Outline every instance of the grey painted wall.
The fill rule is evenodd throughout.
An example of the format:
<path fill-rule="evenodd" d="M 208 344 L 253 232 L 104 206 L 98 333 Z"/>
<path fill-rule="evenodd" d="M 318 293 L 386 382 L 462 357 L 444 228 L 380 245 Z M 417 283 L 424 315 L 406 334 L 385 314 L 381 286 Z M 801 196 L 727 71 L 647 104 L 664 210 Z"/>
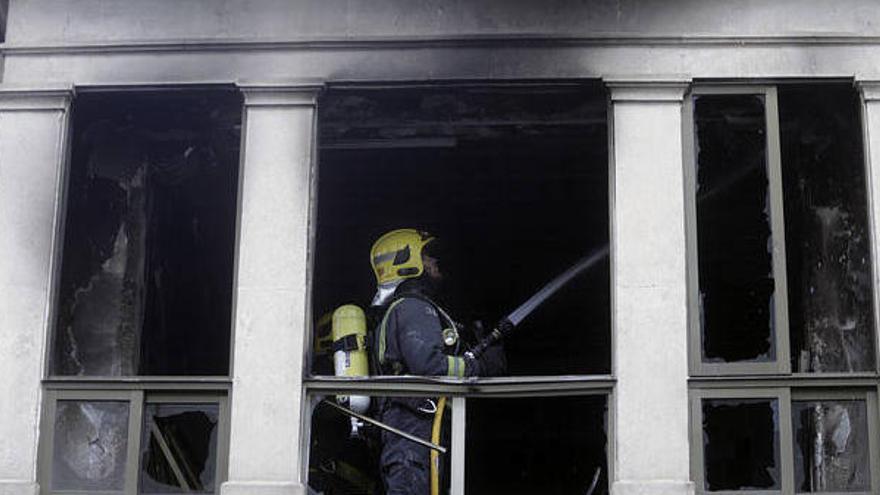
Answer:
<path fill-rule="evenodd" d="M 565 36 L 592 36 L 612 34 L 641 35 L 708 35 L 773 36 L 785 34 L 880 36 L 880 5 L 874 0 L 841 0 L 833 2 L 817 0 L 542 0 L 150 0 L 11 0 L 8 42 L 15 44 L 44 44 L 127 40 L 234 39 L 358 38 L 384 36 L 405 37 L 517 34 L 551 34 Z"/>

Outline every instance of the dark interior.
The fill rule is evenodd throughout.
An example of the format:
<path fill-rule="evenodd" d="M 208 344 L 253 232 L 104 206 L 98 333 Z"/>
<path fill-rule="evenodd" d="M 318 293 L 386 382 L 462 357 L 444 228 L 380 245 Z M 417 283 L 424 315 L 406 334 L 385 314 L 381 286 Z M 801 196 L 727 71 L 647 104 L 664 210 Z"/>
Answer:
<path fill-rule="evenodd" d="M 875 369 L 873 295 L 866 181 L 859 99 L 857 92 L 850 83 L 830 84 L 797 84 L 781 86 L 779 90 L 780 127 L 786 227 L 786 252 L 792 369 L 801 372 L 842 372 L 871 371 Z"/>
<path fill-rule="evenodd" d="M 465 471 L 465 488 L 468 493 L 501 493 L 518 494 L 545 493 L 583 495 L 591 489 L 593 495 L 609 494 L 607 439 L 607 399 L 604 395 L 587 396 L 501 398 L 471 398 L 467 399 Z M 366 425 L 355 438 L 350 436 L 350 419 L 327 404 L 319 403 L 312 416 L 312 428 L 309 458 L 309 486 L 325 495 L 384 494 L 378 463 L 381 448 L 378 429 Z M 442 459 L 441 493 L 448 493 L 449 477 L 449 459 L 461 454 L 450 450 Z M 450 421 L 451 411 L 447 410 L 440 444 L 450 448 Z"/>
<path fill-rule="evenodd" d="M 67 191 L 67 207 L 62 268 L 52 370 L 55 374 L 105 376 L 132 375 L 227 375 L 229 361 L 237 186 L 242 102 L 237 91 L 219 89 L 185 91 L 84 93 L 78 96 L 73 111 L 73 143 Z"/>
<path fill-rule="evenodd" d="M 750 489 L 780 489 L 780 453 L 778 426 L 778 405 L 775 400 L 747 399 L 710 399 L 702 402 L 705 475 L 705 489 L 712 491 Z"/>
<path fill-rule="evenodd" d="M 591 85 L 565 85 L 557 87 L 528 86 L 495 88 L 478 86 L 378 89 L 337 89 L 328 91 L 321 100 L 319 180 L 313 307 L 315 320 L 345 302 L 367 307 L 376 289 L 369 261 L 370 246 L 380 235 L 395 228 L 411 227 L 430 231 L 442 241 L 445 287 L 438 301 L 461 323 L 479 319 L 491 326 L 583 256 L 606 246 L 609 238 L 607 133 L 604 89 Z M 608 373 L 610 369 L 610 286 L 607 256 L 528 317 L 505 344 L 510 375 Z M 317 355 L 313 361 L 315 373 L 332 373 L 328 358 Z"/>
<path fill-rule="evenodd" d="M 770 228 L 764 101 L 758 95 L 706 95 L 695 98 L 694 113 L 697 153 L 697 216 L 699 275 L 703 340 L 703 360 L 708 362 L 765 361 L 774 359 L 772 308 L 775 290 L 770 249 L 772 238 Z"/>
<path fill-rule="evenodd" d="M 873 296 L 866 182 L 858 94 L 849 83 L 791 83 L 778 85 L 778 120 L 780 136 L 786 273 L 789 328 L 778 330 L 790 337 L 791 369 L 797 372 L 853 372 L 874 370 Z M 773 277 L 771 243 L 779 243 L 782 232 L 771 232 L 771 199 L 767 167 L 767 133 L 762 95 L 706 95 L 695 98 L 694 116 L 697 141 L 697 210 L 703 361 L 711 362 L 775 361 L 774 311 L 780 285 Z"/>
<path fill-rule="evenodd" d="M 519 306 L 538 289 L 586 255 L 606 247 L 609 239 L 608 144 L 605 90 L 599 84 L 499 85 L 458 84 L 446 86 L 330 88 L 319 101 L 319 139 L 318 202 L 312 315 L 316 321 L 343 303 L 368 306 L 376 289 L 369 261 L 370 245 L 382 234 L 395 228 L 412 227 L 429 231 L 440 239 L 445 285 L 438 301 L 461 323 L 479 319 L 490 326 Z M 598 469 L 597 493 L 607 493 L 605 396 L 468 400 L 467 490 L 477 493 L 585 493 Z M 603 259 L 571 282 L 526 318 L 505 343 L 509 375 L 610 374 L 610 281 L 608 257 Z M 376 465 L 378 446 L 373 442 L 348 438 L 348 418 L 326 406 L 318 406 L 312 417 L 310 486 L 328 493 L 383 493 Z M 315 352 L 311 367 L 315 374 L 333 374 L 329 353 Z M 343 466 L 355 466 L 355 476 Z M 510 477 L 510 467 L 521 470 Z"/>
<path fill-rule="evenodd" d="M 482 494 L 498 493 L 519 494 L 551 493 L 556 494 L 586 494 L 594 483 L 593 495 L 608 494 L 607 457 L 607 398 L 603 396 L 574 396 L 507 399 L 474 399 L 467 402 L 467 449 L 465 475 L 466 492 Z M 512 418 L 517 422 L 512 424 L 506 418 Z"/>

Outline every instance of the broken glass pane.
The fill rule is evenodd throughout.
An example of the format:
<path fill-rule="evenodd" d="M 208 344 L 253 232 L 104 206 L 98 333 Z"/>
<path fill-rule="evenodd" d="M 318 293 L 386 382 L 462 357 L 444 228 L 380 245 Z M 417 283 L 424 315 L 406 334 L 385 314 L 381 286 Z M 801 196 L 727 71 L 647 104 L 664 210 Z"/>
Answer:
<path fill-rule="evenodd" d="M 710 491 L 737 490 L 780 489 L 780 458 L 778 424 L 778 402 L 771 399 L 710 399 L 702 401 L 705 474 L 705 488 Z"/>
<path fill-rule="evenodd" d="M 833 85 L 781 85 L 779 93 L 783 181 L 785 201 L 786 240 L 792 368 L 801 372 L 843 372 L 874 370 L 873 288 L 872 284 L 866 185 L 858 95 L 851 84 Z"/>
<path fill-rule="evenodd" d="M 795 448 L 795 486 L 798 492 L 829 492 L 870 491 L 870 476 L 869 439 L 867 424 L 867 410 L 865 401 L 793 401 L 792 408 Z"/>
<path fill-rule="evenodd" d="M 124 475 L 126 462 L 128 441 L 129 406 L 127 402 L 97 401 L 75 401 L 63 400 L 57 402 L 54 436 L 52 474 L 52 490 L 107 491 L 121 491 L 124 487 Z"/>
<path fill-rule="evenodd" d="M 217 444 L 218 404 L 168 404 L 146 404 L 144 411 L 144 424 L 142 435 L 140 494 L 188 493 L 213 493 L 215 485 Z"/>
<path fill-rule="evenodd" d="M 327 495 L 380 495 L 386 492 L 384 485 L 386 475 L 396 477 L 396 488 L 403 484 L 413 490 L 406 493 L 430 493 L 427 489 L 423 490 L 412 487 L 405 478 L 401 484 L 401 476 L 414 474 L 427 483 L 435 471 L 440 494 L 448 494 L 451 452 L 451 418 L 450 399 L 418 397 L 369 397 L 370 402 L 365 402 L 366 396 L 355 396 L 344 402 L 345 406 L 363 413 L 371 402 L 371 409 L 382 412 L 371 417 L 425 441 L 446 448 L 447 452 L 434 454 L 436 471 L 432 470 L 432 449 L 342 412 L 330 404 L 340 404 L 334 396 L 312 398 L 315 404 L 311 417 L 308 484 L 311 493 Z M 401 465 L 410 466 L 411 470 L 401 475 Z M 434 434 L 434 422 L 440 425 Z"/>
<path fill-rule="evenodd" d="M 498 399 L 468 399 L 466 425 L 467 451 L 466 456 L 465 481 L 467 493 L 489 493 L 522 494 L 546 493 L 607 494 L 609 489 L 607 465 L 607 398 L 603 396 L 582 396 L 578 397 L 508 398 Z"/>
<path fill-rule="evenodd" d="M 769 210 L 764 102 L 759 95 L 710 95 L 696 97 L 694 115 L 697 146 L 697 226 L 702 328 L 702 355 L 705 362 L 773 361 L 775 357 L 773 311 L 775 285 L 772 270 L 772 243 Z"/>
<path fill-rule="evenodd" d="M 241 107 L 240 95 L 227 91 L 85 94 L 77 98 L 73 123 L 72 158 L 69 176 L 62 270 L 52 364 L 53 374 L 96 376 L 153 375 L 223 375 L 228 372 L 237 180 Z"/>

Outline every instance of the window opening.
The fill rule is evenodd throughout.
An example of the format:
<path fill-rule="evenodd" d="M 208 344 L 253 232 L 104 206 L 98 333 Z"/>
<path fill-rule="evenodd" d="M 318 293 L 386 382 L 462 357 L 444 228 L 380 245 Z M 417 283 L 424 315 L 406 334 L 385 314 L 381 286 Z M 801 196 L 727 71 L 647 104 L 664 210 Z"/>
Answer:
<path fill-rule="evenodd" d="M 214 493 L 215 485 L 216 450 L 219 407 L 215 404 L 173 404 L 160 403 L 145 405 L 142 437 L 140 494 L 188 493 Z"/>
<path fill-rule="evenodd" d="M 705 463 L 705 489 L 709 491 L 755 489 L 780 489 L 780 456 L 778 426 L 778 402 L 774 400 L 746 399 L 709 399 L 702 402 L 704 455 Z"/>
<path fill-rule="evenodd" d="M 52 478 L 52 490 L 105 491 L 123 492 L 128 448 L 129 403 L 117 401 L 90 401 L 62 400 L 56 405 Z"/>
<path fill-rule="evenodd" d="M 455 378 L 398 376 L 364 377 L 373 398 L 368 415 L 390 400 L 379 398 L 372 386 L 389 387 L 392 396 L 440 397 L 453 386 L 460 419 L 449 426 L 463 451 L 447 454 L 461 465 L 448 475 L 454 493 L 499 491 L 494 475 L 505 468 L 503 461 L 464 466 L 480 459 L 484 444 L 502 445 L 521 466 L 535 452 L 562 438 L 562 424 L 569 426 L 565 452 L 576 453 L 577 463 L 557 482 L 560 489 L 586 493 L 595 479 L 592 494 L 608 493 L 607 388 L 590 397 L 572 396 L 572 386 L 581 387 L 594 375 L 610 375 L 610 297 L 607 96 L 600 84 L 585 84 L 480 86 L 476 84 L 412 87 L 337 87 L 328 89 L 318 102 L 319 163 L 312 304 L 314 331 L 306 389 L 317 404 L 317 394 L 347 394 L 347 379 L 334 378 L 332 314 L 340 305 L 353 303 L 367 310 L 367 331 L 372 335 L 385 313 L 368 308 L 377 287 L 370 263 L 370 247 L 383 233 L 406 227 L 426 230 L 439 239 L 436 253 L 444 276 L 443 287 L 435 302 L 458 323 L 458 337 L 469 346 L 477 343 L 474 321 L 490 328 L 560 274 L 593 252 L 598 261 L 532 312 L 503 343 L 507 366 L 504 378 L 475 378 L 486 398 L 477 399 Z M 311 415 L 308 480 L 310 488 L 325 493 L 383 493 L 381 435 L 364 440 L 350 437 L 351 419 L 320 402 Z M 550 461 L 533 465 L 506 490 L 515 493 L 547 484 L 552 468 Z M 516 387 L 522 397 L 489 398 L 494 390 Z M 354 338 L 335 347 L 358 347 Z M 448 448 L 454 440 L 440 436 L 441 445 Z M 413 252 L 398 252 L 401 264 Z M 476 405 L 474 411 L 461 409 L 468 402 Z M 512 441 L 508 432 L 518 432 L 518 441 Z"/>
<path fill-rule="evenodd" d="M 870 465 L 868 421 L 866 401 L 829 401 L 793 401 L 792 408 L 794 435 L 795 486 L 798 492 L 831 492 L 870 491 Z"/>
<path fill-rule="evenodd" d="M 866 181 L 863 157 L 858 94 L 848 86 L 835 85 L 829 86 L 792 85 L 779 87 L 779 102 L 786 223 L 785 227 L 792 370 L 803 372 L 847 372 L 870 371 L 875 369 L 874 318 Z"/>
<path fill-rule="evenodd" d="M 699 290 L 693 296 L 699 317 L 701 361 L 696 365 L 700 372 L 867 372 L 875 370 L 874 313 L 866 176 L 863 157 L 858 96 L 851 86 L 839 84 L 789 84 L 776 87 L 695 88 L 692 106 L 695 137 L 693 191 Z"/>
<path fill-rule="evenodd" d="M 609 234 L 606 115 L 604 91 L 589 85 L 584 88 L 527 88 L 499 90 L 492 88 L 449 88 L 374 90 L 329 90 L 320 101 L 320 163 L 313 306 L 316 321 L 345 301 L 368 305 L 376 289 L 368 258 L 371 245 L 383 232 L 411 225 L 429 231 L 444 242 L 445 297 L 439 302 L 463 322 L 480 320 L 490 326 L 583 256 L 608 245 Z M 610 298 L 608 257 L 564 288 L 525 320 L 506 344 L 510 375 L 596 374 L 610 372 Z M 312 371 L 316 374 L 333 374 L 328 356 L 314 355 Z"/>
<path fill-rule="evenodd" d="M 6 34 L 8 19 L 8 8 L 9 0 L 0 0 L 0 43 L 5 42 L 5 38 Z"/>
<path fill-rule="evenodd" d="M 689 205 L 689 242 L 699 261 L 689 275 L 691 291 L 691 386 L 695 477 L 703 491 L 758 491 L 762 493 L 873 493 L 878 476 L 876 388 L 876 338 L 866 170 L 863 160 L 860 99 L 850 83 L 795 83 L 767 86 L 697 86 L 687 104 L 685 119 L 694 118 L 693 167 L 685 170 L 692 201 Z M 713 313 L 728 306 L 736 311 L 719 322 Z M 740 317 L 750 313 L 761 316 L 743 325 Z M 719 280 L 741 292 L 725 294 Z M 774 373 L 772 380 L 747 375 Z M 752 285 L 738 283 L 742 279 L 760 282 Z M 726 176 L 718 165 L 724 165 L 732 172 Z M 747 219 L 746 229 L 735 223 Z"/>
<path fill-rule="evenodd" d="M 694 102 L 697 150 L 697 226 L 699 249 L 700 302 L 703 337 L 703 360 L 709 362 L 754 361 L 775 361 L 773 309 L 775 288 L 772 266 L 772 245 L 767 163 L 765 149 L 766 134 L 763 97 L 757 95 L 700 95 Z"/>
<path fill-rule="evenodd" d="M 408 404 L 407 414 L 411 415 L 411 427 L 404 432 L 444 448 L 445 452 L 435 451 L 393 432 L 357 420 L 317 398 L 311 420 L 312 433 L 309 449 L 309 488 L 325 495 L 352 494 L 372 494 L 385 493 L 380 472 L 382 455 L 393 457 L 400 463 L 418 463 L 423 476 L 418 481 L 430 485 L 436 468 L 439 493 L 449 493 L 451 449 L 451 398 L 428 397 L 414 396 L 410 397 L 394 397 L 395 401 Z M 371 396 L 370 401 L 380 407 L 392 398 L 385 396 Z M 393 443 L 396 448 L 383 452 L 382 446 L 386 443 Z M 433 461 L 437 463 L 435 468 L 430 466 Z"/>
<path fill-rule="evenodd" d="M 517 494 L 540 493 L 589 493 L 592 486 L 594 494 L 607 493 L 607 398 L 603 396 L 574 396 L 569 397 L 493 398 L 468 399 L 467 420 L 466 489 L 468 493 L 504 493 Z"/>
<path fill-rule="evenodd" d="M 72 155 L 67 193 L 66 227 L 51 373 L 55 375 L 114 376 L 137 375 L 228 375 L 241 97 L 234 92 L 218 90 L 144 93 L 126 92 L 112 94 L 84 93 L 74 104 Z"/>

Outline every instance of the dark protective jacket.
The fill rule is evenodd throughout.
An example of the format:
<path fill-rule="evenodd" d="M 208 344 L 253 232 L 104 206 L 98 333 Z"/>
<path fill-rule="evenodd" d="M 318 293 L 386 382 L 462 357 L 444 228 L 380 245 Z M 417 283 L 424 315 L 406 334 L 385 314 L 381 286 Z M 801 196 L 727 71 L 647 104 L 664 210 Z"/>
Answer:
<path fill-rule="evenodd" d="M 460 355 L 464 350 L 459 339 L 454 321 L 426 297 L 418 293 L 405 293 L 390 304 L 373 336 L 371 361 L 375 374 L 465 377 L 489 374 L 490 369 L 480 361 L 465 358 Z M 383 430 L 380 464 L 386 495 L 411 494 L 415 495 L 428 494 L 430 489 L 430 454 L 427 448 Z M 378 420 L 424 439 L 430 439 L 436 399 L 394 397 L 376 401 Z M 454 343 L 448 346 L 444 341 L 444 336 Z"/>
<path fill-rule="evenodd" d="M 378 374 L 393 375 L 447 376 L 452 377 L 477 376 L 484 374 L 478 361 L 468 360 L 458 355 L 462 350 L 455 323 L 438 307 L 423 296 L 408 295 L 391 302 L 375 334 L 373 362 L 378 366 Z M 444 335 L 454 340 L 453 345 L 445 345 Z"/>

